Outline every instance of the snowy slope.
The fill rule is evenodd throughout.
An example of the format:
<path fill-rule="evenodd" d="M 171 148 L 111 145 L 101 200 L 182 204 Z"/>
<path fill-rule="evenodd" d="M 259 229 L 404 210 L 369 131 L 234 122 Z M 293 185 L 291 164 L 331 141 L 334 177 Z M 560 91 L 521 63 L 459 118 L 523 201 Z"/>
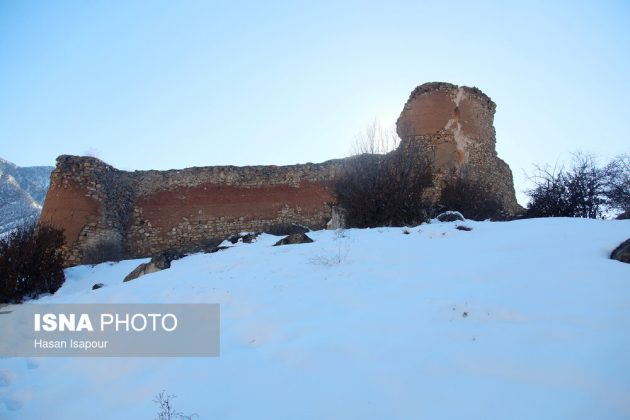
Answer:
<path fill-rule="evenodd" d="M 46 166 L 28 167 L 19 167 L 8 161 L 0 158 L 0 235 L 8 232 L 21 223 L 31 220 L 37 220 L 41 211 L 49 185 L 50 174 L 54 168 Z"/>
<path fill-rule="evenodd" d="M 630 266 L 607 258 L 612 249 L 630 236 L 630 221 L 602 221 L 571 219 L 536 219 L 502 223 L 466 222 L 472 232 L 455 230 L 456 223 L 434 223 L 410 229 L 408 236 L 400 228 L 312 232 L 313 244 L 271 247 L 278 237 L 263 235 L 255 244 L 241 244 L 219 253 L 194 255 L 174 262 L 172 268 L 123 284 L 122 279 L 140 260 L 67 269 L 67 282 L 55 295 L 43 298 L 38 302 L 157 302 L 209 302 L 221 304 L 221 356 L 217 358 L 100 358 L 0 359 L 0 419 L 152 419 L 158 411 L 152 399 L 162 388 L 177 396 L 174 406 L 185 413 L 197 413 L 200 419 L 508 419 L 617 419 L 630 418 Z M 96 281 L 107 285 L 98 291 L 89 290 Z"/>

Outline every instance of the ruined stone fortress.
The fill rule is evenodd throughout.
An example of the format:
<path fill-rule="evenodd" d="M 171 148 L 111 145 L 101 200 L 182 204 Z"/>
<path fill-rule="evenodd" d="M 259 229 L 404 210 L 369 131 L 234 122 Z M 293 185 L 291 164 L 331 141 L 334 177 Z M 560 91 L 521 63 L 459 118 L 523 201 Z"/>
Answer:
<path fill-rule="evenodd" d="M 335 198 L 331 183 L 342 171 L 343 159 L 316 164 L 311 163 L 286 166 L 218 166 L 162 171 L 120 171 L 95 158 L 62 155 L 58 158 L 39 223 L 47 223 L 63 229 L 66 237 L 65 253 L 67 266 L 81 264 L 89 259 L 94 262 L 94 249 L 116 249 L 124 258 L 144 257 L 168 250 L 193 250 L 207 243 L 243 231 L 274 231 L 284 226 L 299 225 L 314 229 L 325 228 L 332 215 Z M 506 213 L 514 214 L 520 210 L 515 198 L 511 171 L 507 164 L 496 156 L 493 118 L 496 106 L 489 97 L 476 88 L 460 87 L 446 83 L 426 83 L 416 88 L 411 94 L 397 122 L 397 131 L 402 140 L 396 153 L 428 153 L 432 160 L 437 191 L 443 177 L 455 173 L 464 173 L 482 181 L 491 187 Z M 108 259 L 104 251 L 102 260 Z"/>

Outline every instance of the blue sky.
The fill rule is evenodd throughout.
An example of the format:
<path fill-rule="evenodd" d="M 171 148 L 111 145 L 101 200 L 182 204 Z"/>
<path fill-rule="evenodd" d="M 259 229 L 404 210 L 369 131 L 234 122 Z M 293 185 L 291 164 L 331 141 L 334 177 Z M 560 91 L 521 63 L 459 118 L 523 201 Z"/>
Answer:
<path fill-rule="evenodd" d="M 604 159 L 629 150 L 627 100 L 630 96 L 630 1 L 549 2 L 401 2 L 337 1 L 289 2 L 95 1 L 57 2 L 0 0 L 0 156 L 22 166 L 53 164 L 57 154 L 93 154 L 121 169 L 162 169 L 225 164 L 285 164 L 310 161 L 315 162 L 348 155 L 355 135 L 376 118 L 384 125 L 393 124 L 412 88 L 427 81 L 442 81 L 479 87 L 496 102 L 497 151 L 514 171 L 517 192 L 527 187 L 524 171 L 531 171 L 531 163 L 557 162 L 578 149 L 596 153 Z"/>

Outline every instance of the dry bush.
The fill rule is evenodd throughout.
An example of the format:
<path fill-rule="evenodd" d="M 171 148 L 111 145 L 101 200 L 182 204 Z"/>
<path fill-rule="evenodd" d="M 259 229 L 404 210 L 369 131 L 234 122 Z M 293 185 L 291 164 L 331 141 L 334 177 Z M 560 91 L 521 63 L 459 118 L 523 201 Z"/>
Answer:
<path fill-rule="evenodd" d="M 375 121 L 356 137 L 354 148 L 354 155 L 344 160 L 340 173 L 333 182 L 333 188 L 337 201 L 335 205 L 343 210 L 346 227 L 402 226 L 420 224 L 430 217 L 431 204 L 425 197 L 426 189 L 432 186 L 431 167 L 429 161 L 419 153 L 414 155 L 403 153 L 398 147 L 400 140 L 393 129 L 384 129 Z"/>
<path fill-rule="evenodd" d="M 272 224 L 267 226 L 262 230 L 266 233 L 277 236 L 285 236 L 293 234 L 306 233 L 310 231 L 308 227 L 298 224 L 282 223 Z"/>
<path fill-rule="evenodd" d="M 474 220 L 484 220 L 488 219 L 499 220 L 505 217 L 502 211 L 502 206 L 496 195 L 492 191 L 489 186 L 483 183 L 467 177 L 454 177 L 446 183 L 442 189 L 439 204 L 440 211 L 458 211 L 466 218 Z"/>
<path fill-rule="evenodd" d="M 173 405 L 173 399 L 177 396 L 170 394 L 166 393 L 163 389 L 152 401 L 157 404 L 159 408 L 158 414 L 156 420 L 191 420 L 198 417 L 197 414 L 187 415 L 183 413 L 176 410 Z"/>
<path fill-rule="evenodd" d="M 622 154 L 614 158 L 604 169 L 604 184 L 605 194 L 608 200 L 609 207 L 613 210 L 624 212 L 630 212 L 630 155 L 626 154 Z"/>
<path fill-rule="evenodd" d="M 82 262 L 85 264 L 98 264 L 104 262 L 111 261 L 115 262 L 120 261 L 125 257 L 124 249 L 120 241 L 114 238 L 107 239 L 101 240 L 88 244 L 84 249 L 83 252 Z"/>
<path fill-rule="evenodd" d="M 530 178 L 536 186 L 526 192 L 530 197 L 527 214 L 530 217 L 568 217 L 601 218 L 606 208 L 607 199 L 606 194 L 606 171 L 598 166 L 593 156 L 582 153 L 574 153 L 569 169 L 561 167 L 547 167 L 535 166 L 535 174 Z"/>
<path fill-rule="evenodd" d="M 63 257 L 61 249 L 64 243 L 64 235 L 62 230 L 46 225 L 36 225 L 33 223 L 20 226 L 0 241 L 0 303 L 20 303 L 26 298 L 36 298 L 43 293 L 54 293 L 59 289 L 65 280 L 63 268 Z"/>
<path fill-rule="evenodd" d="M 344 210 L 347 227 L 406 226 L 421 224 L 430 217 L 431 204 L 425 197 L 425 191 L 432 186 L 431 170 L 428 161 L 396 152 L 384 156 L 367 154 L 350 157 L 346 160 L 340 174 L 334 182 L 334 189 L 337 199 L 337 204 Z"/>
<path fill-rule="evenodd" d="M 336 251 L 326 254 L 317 255 L 311 258 L 309 262 L 313 264 L 318 265 L 329 267 L 337 266 L 346 261 L 349 253 L 349 248 L 345 245 L 339 244 Z"/>

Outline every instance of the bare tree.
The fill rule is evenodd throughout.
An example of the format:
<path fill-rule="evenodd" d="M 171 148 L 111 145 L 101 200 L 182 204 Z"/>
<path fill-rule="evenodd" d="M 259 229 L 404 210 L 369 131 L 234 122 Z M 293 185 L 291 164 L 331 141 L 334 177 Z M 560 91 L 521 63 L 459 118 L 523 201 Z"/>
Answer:
<path fill-rule="evenodd" d="M 624 212 L 630 212 L 630 155 L 623 154 L 616 157 L 604 168 L 605 176 L 605 193 L 609 201 L 608 203 L 612 210 L 616 210 Z"/>
<path fill-rule="evenodd" d="M 352 150 L 352 155 L 355 156 L 364 154 L 377 155 L 383 155 L 393 151 L 397 148 L 400 143 L 400 139 L 397 134 L 394 128 L 385 128 L 375 119 L 362 131 L 356 135 Z"/>
<path fill-rule="evenodd" d="M 535 172 L 529 179 L 535 185 L 532 189 L 525 191 L 530 198 L 528 205 L 528 215 L 532 217 L 557 217 L 570 216 L 570 209 L 565 188 L 565 177 L 563 168 L 556 166 L 552 167 L 548 166 L 534 165 Z"/>
<path fill-rule="evenodd" d="M 568 193 L 568 200 L 574 217 L 591 218 L 595 218 L 602 217 L 606 201 L 604 185 L 605 179 L 605 172 L 598 166 L 594 155 L 578 152 L 573 155 L 572 166 L 565 176 L 566 180 L 566 189 Z"/>

